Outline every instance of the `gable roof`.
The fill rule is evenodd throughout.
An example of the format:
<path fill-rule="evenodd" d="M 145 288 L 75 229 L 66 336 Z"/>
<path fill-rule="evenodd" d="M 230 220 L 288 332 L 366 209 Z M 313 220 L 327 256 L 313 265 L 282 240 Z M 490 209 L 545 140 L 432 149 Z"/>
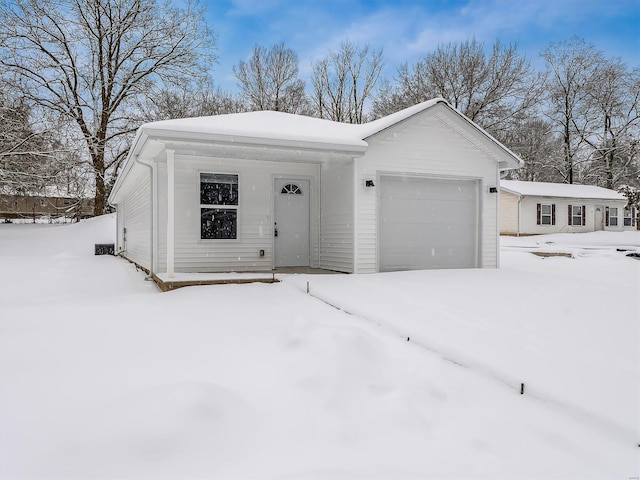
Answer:
<path fill-rule="evenodd" d="M 501 188 L 509 192 L 522 196 L 556 197 L 565 198 L 578 198 L 608 200 L 627 200 L 623 194 L 615 191 L 597 186 L 555 183 L 506 180 L 501 180 L 500 183 Z"/>
<path fill-rule="evenodd" d="M 350 124 L 312 117 L 274 111 L 259 111 L 158 121 L 143 124 L 140 129 L 148 133 L 162 134 L 172 137 L 185 134 L 215 137 L 221 141 L 224 137 L 239 139 L 252 143 L 267 140 L 278 141 L 281 145 L 309 143 L 314 144 L 364 148 L 368 146 L 365 139 L 384 129 L 439 103 L 447 103 L 444 99 L 436 98 L 405 109 L 377 120 L 363 124 Z"/>
<path fill-rule="evenodd" d="M 520 168 L 523 164 L 522 160 L 514 153 L 495 139 L 475 123 L 457 111 L 444 98 L 435 98 L 407 108 L 384 117 L 364 124 L 351 124 L 276 111 L 259 111 L 158 121 L 143 124 L 138 131 L 154 137 L 159 136 L 166 138 L 197 138 L 215 141 L 243 142 L 253 144 L 265 144 L 287 147 L 313 147 L 322 149 L 353 150 L 363 152 L 368 146 L 366 139 L 419 113 L 441 104 L 459 118 L 468 123 L 505 154 L 512 159 L 510 168 Z"/>

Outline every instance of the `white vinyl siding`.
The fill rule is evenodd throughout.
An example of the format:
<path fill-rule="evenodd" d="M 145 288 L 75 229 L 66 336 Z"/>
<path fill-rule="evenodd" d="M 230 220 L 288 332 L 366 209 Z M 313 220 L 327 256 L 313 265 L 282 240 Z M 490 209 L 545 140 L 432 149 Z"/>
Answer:
<path fill-rule="evenodd" d="M 519 198 L 518 196 L 504 190 L 501 190 L 499 196 L 499 213 L 500 233 L 506 235 L 517 235 L 519 231 L 518 229 L 519 219 Z"/>
<path fill-rule="evenodd" d="M 118 205 L 118 215 L 120 220 L 118 224 L 118 246 L 124 248 L 124 256 L 134 262 L 146 268 L 150 268 L 150 228 L 151 224 L 150 189 L 150 179 L 149 174 L 145 172 L 132 179 L 126 194 Z M 126 245 L 121 245 L 124 227 L 126 230 Z"/>
<path fill-rule="evenodd" d="M 353 273 L 354 251 L 353 171 L 353 161 L 348 162 L 328 162 L 322 165 L 321 172 L 321 182 L 322 186 L 321 197 L 322 206 L 321 213 L 320 260 L 318 265 L 324 269 Z"/>
<path fill-rule="evenodd" d="M 317 188 L 319 166 L 311 163 L 280 162 L 246 159 L 231 159 L 197 156 L 175 155 L 175 271 L 181 272 L 264 271 L 270 271 L 273 267 L 273 176 L 308 178 L 311 184 L 310 229 L 311 267 L 318 267 L 318 227 L 319 207 L 315 192 Z M 239 176 L 239 186 L 237 239 L 227 240 L 201 240 L 199 175 L 203 172 L 232 172 Z M 160 244 L 160 271 L 166 268 L 166 240 Z M 159 239 L 166 238 L 166 213 L 159 219 Z M 264 257 L 260 257 L 260 249 L 265 251 Z"/>
<path fill-rule="evenodd" d="M 497 193 L 489 193 L 489 187 L 498 187 L 497 161 L 481 150 L 470 139 L 483 135 L 452 112 L 435 107 L 429 110 L 410 118 L 367 139 L 369 148 L 365 155 L 356 159 L 356 180 L 357 272 L 362 273 L 374 272 L 378 270 L 377 214 L 379 210 L 377 192 L 379 182 L 374 189 L 363 187 L 367 179 L 379 180 L 380 175 L 395 174 L 466 180 L 479 180 L 478 208 L 482 212 L 479 219 L 479 267 L 498 267 L 498 254 Z M 452 122 L 456 124 L 456 129 L 451 127 Z"/>

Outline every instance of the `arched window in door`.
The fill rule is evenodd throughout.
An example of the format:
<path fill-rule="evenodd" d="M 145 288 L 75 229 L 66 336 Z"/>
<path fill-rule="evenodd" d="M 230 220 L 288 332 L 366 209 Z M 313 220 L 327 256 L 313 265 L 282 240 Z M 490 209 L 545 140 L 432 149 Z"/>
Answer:
<path fill-rule="evenodd" d="M 293 183 L 289 183 L 285 185 L 284 185 L 281 190 L 280 194 L 287 194 L 300 195 L 303 193 L 302 192 L 301 188 L 297 185 Z"/>

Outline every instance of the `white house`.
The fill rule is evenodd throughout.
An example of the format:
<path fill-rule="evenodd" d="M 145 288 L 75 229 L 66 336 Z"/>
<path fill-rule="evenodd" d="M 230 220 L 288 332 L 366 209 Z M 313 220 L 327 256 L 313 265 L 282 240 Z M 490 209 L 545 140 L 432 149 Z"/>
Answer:
<path fill-rule="evenodd" d="M 498 190 L 501 171 L 521 167 L 522 160 L 442 99 L 434 99 L 360 126 L 277 112 L 267 111 L 162 121 L 145 124 L 138 131 L 129 155 L 108 199 L 117 209 L 117 250 L 137 264 L 170 277 L 176 272 L 271 271 L 282 267 L 305 266 L 349 273 L 361 273 L 413 269 L 487 267 L 498 267 Z"/>
<path fill-rule="evenodd" d="M 500 185 L 500 233 L 507 235 L 529 235 L 568 232 L 588 232 L 600 230 L 622 231 L 636 228 L 636 213 L 634 208 L 627 208 L 627 198 L 621 193 L 601 187 L 586 185 L 501 180 Z"/>

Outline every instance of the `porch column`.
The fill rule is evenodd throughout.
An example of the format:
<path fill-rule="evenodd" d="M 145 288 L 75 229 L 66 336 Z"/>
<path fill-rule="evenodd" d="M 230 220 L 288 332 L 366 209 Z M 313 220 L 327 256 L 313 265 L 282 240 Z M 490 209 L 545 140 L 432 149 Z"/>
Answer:
<path fill-rule="evenodd" d="M 175 216 L 174 212 L 175 208 L 174 203 L 175 193 L 174 170 L 174 150 L 166 149 L 167 163 L 167 243 L 167 275 L 170 279 L 174 277 L 174 255 L 175 245 L 174 238 L 175 228 L 174 224 Z"/>

